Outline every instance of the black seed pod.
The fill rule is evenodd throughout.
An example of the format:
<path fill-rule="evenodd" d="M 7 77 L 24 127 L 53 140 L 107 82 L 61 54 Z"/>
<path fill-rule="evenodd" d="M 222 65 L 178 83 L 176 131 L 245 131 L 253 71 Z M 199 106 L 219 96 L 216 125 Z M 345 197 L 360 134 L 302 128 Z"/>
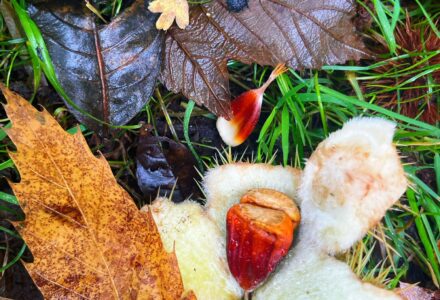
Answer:
<path fill-rule="evenodd" d="M 232 12 L 239 12 L 245 8 L 246 7 L 248 7 L 248 0 L 227 0 L 227 2 L 228 10 Z"/>

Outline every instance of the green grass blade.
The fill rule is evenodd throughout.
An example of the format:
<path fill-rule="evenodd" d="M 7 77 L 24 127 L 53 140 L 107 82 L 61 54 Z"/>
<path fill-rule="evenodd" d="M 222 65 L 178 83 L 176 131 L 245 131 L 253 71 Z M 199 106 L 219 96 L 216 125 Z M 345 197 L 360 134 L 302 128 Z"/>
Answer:
<path fill-rule="evenodd" d="M 8 263 L 4 266 L 0 268 L 0 272 L 3 272 L 16 263 L 21 258 L 24 253 L 27 247 L 24 243 L 18 254 Z"/>
<path fill-rule="evenodd" d="M 290 118 L 288 109 L 287 105 L 284 105 L 282 112 L 281 131 L 282 129 L 282 145 L 283 159 L 283 163 L 285 166 L 288 165 L 289 151 L 289 140 L 290 122 Z"/>
<path fill-rule="evenodd" d="M 373 0 L 374 7 L 376 11 L 378 17 L 379 23 L 380 28 L 382 32 L 390 50 L 391 54 L 395 54 L 396 48 L 396 43 L 392 26 L 390 24 L 384 9 L 384 4 L 379 0 Z"/>
<path fill-rule="evenodd" d="M 282 99 L 280 100 L 279 100 L 277 104 L 272 110 L 270 114 L 266 120 L 265 121 L 260 131 L 259 136 L 257 142 L 260 142 L 265 137 L 267 132 L 269 128 L 272 124 L 277 114 L 279 109 L 283 106 L 284 102 L 284 100 Z"/>
<path fill-rule="evenodd" d="M 189 149 L 195 158 L 197 162 L 199 170 L 203 170 L 203 165 L 202 161 L 200 157 L 195 150 L 195 149 L 190 139 L 189 134 L 189 125 L 191 117 L 191 115 L 195 105 L 195 102 L 192 100 L 190 100 L 186 108 L 184 118 L 184 137 L 187 145 Z"/>
<path fill-rule="evenodd" d="M 424 219 L 420 214 L 419 207 L 414 191 L 408 188 L 407 192 L 407 196 L 408 202 L 412 211 L 416 214 L 414 221 L 417 229 L 418 234 L 422 243 L 424 247 L 427 258 L 431 266 L 437 281 L 440 279 L 440 273 L 439 268 L 438 261 L 436 257 L 436 253 L 434 251 L 434 247 L 438 248 L 436 242 L 434 246 L 431 243 L 431 239 L 426 231 Z"/>
<path fill-rule="evenodd" d="M 377 105 L 372 104 L 367 102 L 364 102 L 350 96 L 347 96 L 330 88 L 321 85 L 321 90 L 322 92 L 340 99 L 347 102 L 363 108 L 371 110 L 379 113 L 390 118 L 401 121 L 414 126 L 430 131 L 432 136 L 440 137 L 440 128 L 431 125 L 421 121 L 416 120 L 394 112 Z"/>
<path fill-rule="evenodd" d="M 0 200 L 2 200 L 11 204 L 18 205 L 20 205 L 19 204 L 15 196 L 4 192 L 0 192 Z"/>
<path fill-rule="evenodd" d="M 434 169 L 436 176 L 437 193 L 440 194 L 440 157 L 439 153 L 436 153 L 434 157 Z"/>
<path fill-rule="evenodd" d="M 15 232 L 9 229 L 2 226 L 0 226 L 0 231 L 2 231 L 9 235 L 19 239 L 21 239 L 21 237 Z"/>
<path fill-rule="evenodd" d="M 315 89 L 316 92 L 319 109 L 321 120 L 323 127 L 325 137 L 326 136 L 328 136 L 328 127 L 327 120 L 322 102 L 322 99 L 320 91 L 320 86 L 318 80 L 318 73 L 316 72 L 314 77 Z"/>
<path fill-rule="evenodd" d="M 419 1 L 420 0 L 415 0 L 419 7 L 429 24 L 432 29 L 439 39 L 440 37 L 440 32 L 437 27 L 432 20 L 430 16 L 427 11 L 426 11 L 424 7 Z"/>
<path fill-rule="evenodd" d="M 14 166 L 13 160 L 9 159 L 1 163 L 0 164 L 0 171 L 8 168 L 13 168 Z"/>
<path fill-rule="evenodd" d="M 428 194 L 435 199 L 440 202 L 440 196 L 434 191 L 425 183 L 415 175 L 415 170 L 411 170 L 411 168 L 409 167 L 405 167 L 406 173 L 407 175 L 411 180 L 413 182 L 423 191 Z"/>
<path fill-rule="evenodd" d="M 400 14 L 401 5 L 400 4 L 400 0 L 395 0 L 394 2 L 394 6 L 393 11 L 391 23 L 391 28 L 394 32 L 394 30 L 397 24 Z"/>

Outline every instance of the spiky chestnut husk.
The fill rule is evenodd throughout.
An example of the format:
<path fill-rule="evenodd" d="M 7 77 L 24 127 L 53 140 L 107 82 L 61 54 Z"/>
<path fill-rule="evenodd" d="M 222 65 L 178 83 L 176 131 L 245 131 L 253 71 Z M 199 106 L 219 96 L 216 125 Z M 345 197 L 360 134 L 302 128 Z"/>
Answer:
<path fill-rule="evenodd" d="M 357 118 L 344 125 L 343 129 L 334 133 L 318 149 L 314 159 L 308 160 L 305 175 L 299 170 L 261 164 L 237 163 L 218 167 L 210 171 L 204 181 L 204 188 L 207 195 L 207 206 L 205 210 L 190 200 L 178 205 L 166 200 L 171 208 L 151 210 L 168 251 L 173 251 L 174 241 L 185 288 L 194 290 L 199 299 L 241 299 L 242 292 L 226 293 L 225 286 L 238 285 L 227 268 L 225 237 L 227 210 L 250 190 L 259 187 L 271 188 L 286 193 L 301 207 L 302 221 L 295 247 L 268 280 L 257 288 L 251 296 L 256 300 L 300 299 L 311 298 L 333 300 L 353 298 L 357 299 L 400 300 L 398 295 L 362 281 L 351 271 L 348 265 L 331 256 L 346 249 L 362 237 L 400 196 L 406 189 L 405 176 L 392 140 L 394 125 L 378 118 Z M 301 183 L 302 188 L 299 196 L 296 190 Z M 354 171 L 358 176 L 349 176 Z M 222 263 L 211 263 L 221 259 Z M 329 148 L 324 153 L 322 148 Z"/>
<path fill-rule="evenodd" d="M 227 5 L 228 11 L 234 12 L 238 12 L 242 11 L 245 7 L 248 7 L 248 0 L 227 0 Z"/>
<path fill-rule="evenodd" d="M 185 290 L 193 290 L 198 299 L 233 300 L 241 299 L 243 293 L 240 287 L 228 269 L 226 254 L 226 244 L 225 237 L 217 226 L 205 213 L 202 206 L 195 202 L 191 201 L 187 201 L 177 204 L 166 198 L 160 198 L 155 200 L 153 204 L 141 209 L 144 211 L 150 209 L 160 233 L 162 241 L 166 250 L 170 252 L 175 251 L 179 263 L 179 267 L 184 285 Z"/>
<path fill-rule="evenodd" d="M 361 81 L 361 87 L 365 93 L 377 94 L 377 102 L 385 108 L 395 110 L 402 114 L 412 118 L 418 118 L 423 121 L 432 124 L 436 124 L 440 119 L 440 106 L 437 100 L 436 92 L 430 93 L 428 88 L 431 80 L 435 83 L 440 83 L 440 72 L 438 68 L 431 73 L 412 80 L 416 71 L 420 68 L 420 75 L 426 66 L 432 66 L 440 64 L 440 54 L 429 56 L 422 53 L 433 53 L 440 48 L 440 37 L 438 37 L 429 25 L 421 26 L 418 22 L 407 15 L 405 24 L 396 26 L 395 37 L 397 46 L 395 57 L 407 54 L 411 55 L 392 60 L 385 59 L 384 64 L 375 69 L 377 79 Z M 375 51 L 379 54 L 388 54 L 390 50 L 386 44 L 375 48 Z M 390 77 L 384 76 L 381 74 L 393 73 L 399 73 L 403 73 L 399 77 L 394 76 Z M 388 88 L 401 85 L 404 82 L 408 82 L 397 91 Z M 410 66 L 415 66 L 412 71 L 406 74 L 404 70 Z"/>

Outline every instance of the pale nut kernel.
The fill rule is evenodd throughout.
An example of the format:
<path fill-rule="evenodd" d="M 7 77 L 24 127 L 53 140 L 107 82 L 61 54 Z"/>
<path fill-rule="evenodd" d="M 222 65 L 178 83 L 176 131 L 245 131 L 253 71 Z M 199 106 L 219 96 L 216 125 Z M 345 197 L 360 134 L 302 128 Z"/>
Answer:
<path fill-rule="evenodd" d="M 301 218 L 299 210 L 294 201 L 284 193 L 272 189 L 262 188 L 259 188 L 250 190 L 240 199 L 240 203 L 247 203 L 256 205 L 261 207 L 270 208 L 276 210 L 282 211 L 288 215 L 291 220 L 295 223 L 295 227 L 299 223 Z"/>

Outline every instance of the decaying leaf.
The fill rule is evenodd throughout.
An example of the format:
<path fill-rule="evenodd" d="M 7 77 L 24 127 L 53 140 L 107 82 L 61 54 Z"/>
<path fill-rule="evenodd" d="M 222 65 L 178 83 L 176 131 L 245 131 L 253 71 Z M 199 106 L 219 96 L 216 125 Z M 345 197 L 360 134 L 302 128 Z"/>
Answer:
<path fill-rule="evenodd" d="M 179 28 L 184 29 L 189 23 L 189 8 L 187 0 L 155 0 L 150 3 L 148 8 L 151 12 L 156 13 L 162 13 L 156 23 L 156 28 L 159 29 L 165 30 L 169 29 L 175 20 Z"/>
<path fill-rule="evenodd" d="M 189 150 L 182 144 L 176 142 L 166 137 L 155 136 L 151 134 L 150 129 L 148 125 L 142 128 L 139 140 L 136 157 L 137 163 L 137 169 L 136 173 L 139 186 L 145 196 L 154 199 L 158 194 L 162 196 L 172 196 L 173 201 L 180 202 L 186 199 L 197 191 L 195 179 L 197 176 L 195 169 L 195 161 Z"/>
<path fill-rule="evenodd" d="M 25 220 L 14 224 L 34 255 L 34 262 L 25 265 L 33 279 L 47 299 L 179 299 L 184 291 L 175 255 L 166 253 L 151 213 L 142 214 L 126 192 L 117 183 L 108 164 L 103 157 L 97 158 L 90 151 L 80 131 L 74 135 L 68 135 L 46 111 L 39 112 L 25 100 L 2 86 L 3 92 L 8 102 L 5 109 L 12 123 L 12 128 L 7 129 L 7 133 L 16 146 L 18 151 L 9 153 L 21 175 L 21 183 L 10 183 L 26 216 Z"/>
<path fill-rule="evenodd" d="M 230 118 L 230 95 L 228 81 L 227 60 L 232 59 L 247 63 L 255 63 L 274 66 L 282 62 L 293 68 L 318 68 L 324 65 L 342 63 L 350 59 L 358 59 L 368 56 L 362 43 L 357 35 L 351 20 L 355 9 L 353 1 L 341 0 L 271 0 L 249 1 L 247 8 L 238 13 L 228 12 L 226 0 L 214 0 L 206 4 L 193 7 L 190 12 L 190 24 L 184 31 L 174 26 L 167 32 L 164 64 L 161 74 L 161 79 L 172 92 L 181 92 L 187 97 L 206 107 L 217 115 Z"/>
<path fill-rule="evenodd" d="M 163 35 L 155 27 L 156 15 L 148 11 L 143 0 L 137 0 L 110 23 L 105 25 L 97 25 L 96 16 L 85 6 L 84 1 L 67 0 L 63 1 L 47 1 L 29 6 L 29 13 L 41 31 L 51 56 L 59 81 L 69 96 L 81 109 L 106 122 L 116 125 L 126 124 L 147 103 L 155 85 L 161 62 L 163 43 Z M 74 109 L 72 111 L 79 121 L 94 129 L 98 128 L 97 123 Z"/>

